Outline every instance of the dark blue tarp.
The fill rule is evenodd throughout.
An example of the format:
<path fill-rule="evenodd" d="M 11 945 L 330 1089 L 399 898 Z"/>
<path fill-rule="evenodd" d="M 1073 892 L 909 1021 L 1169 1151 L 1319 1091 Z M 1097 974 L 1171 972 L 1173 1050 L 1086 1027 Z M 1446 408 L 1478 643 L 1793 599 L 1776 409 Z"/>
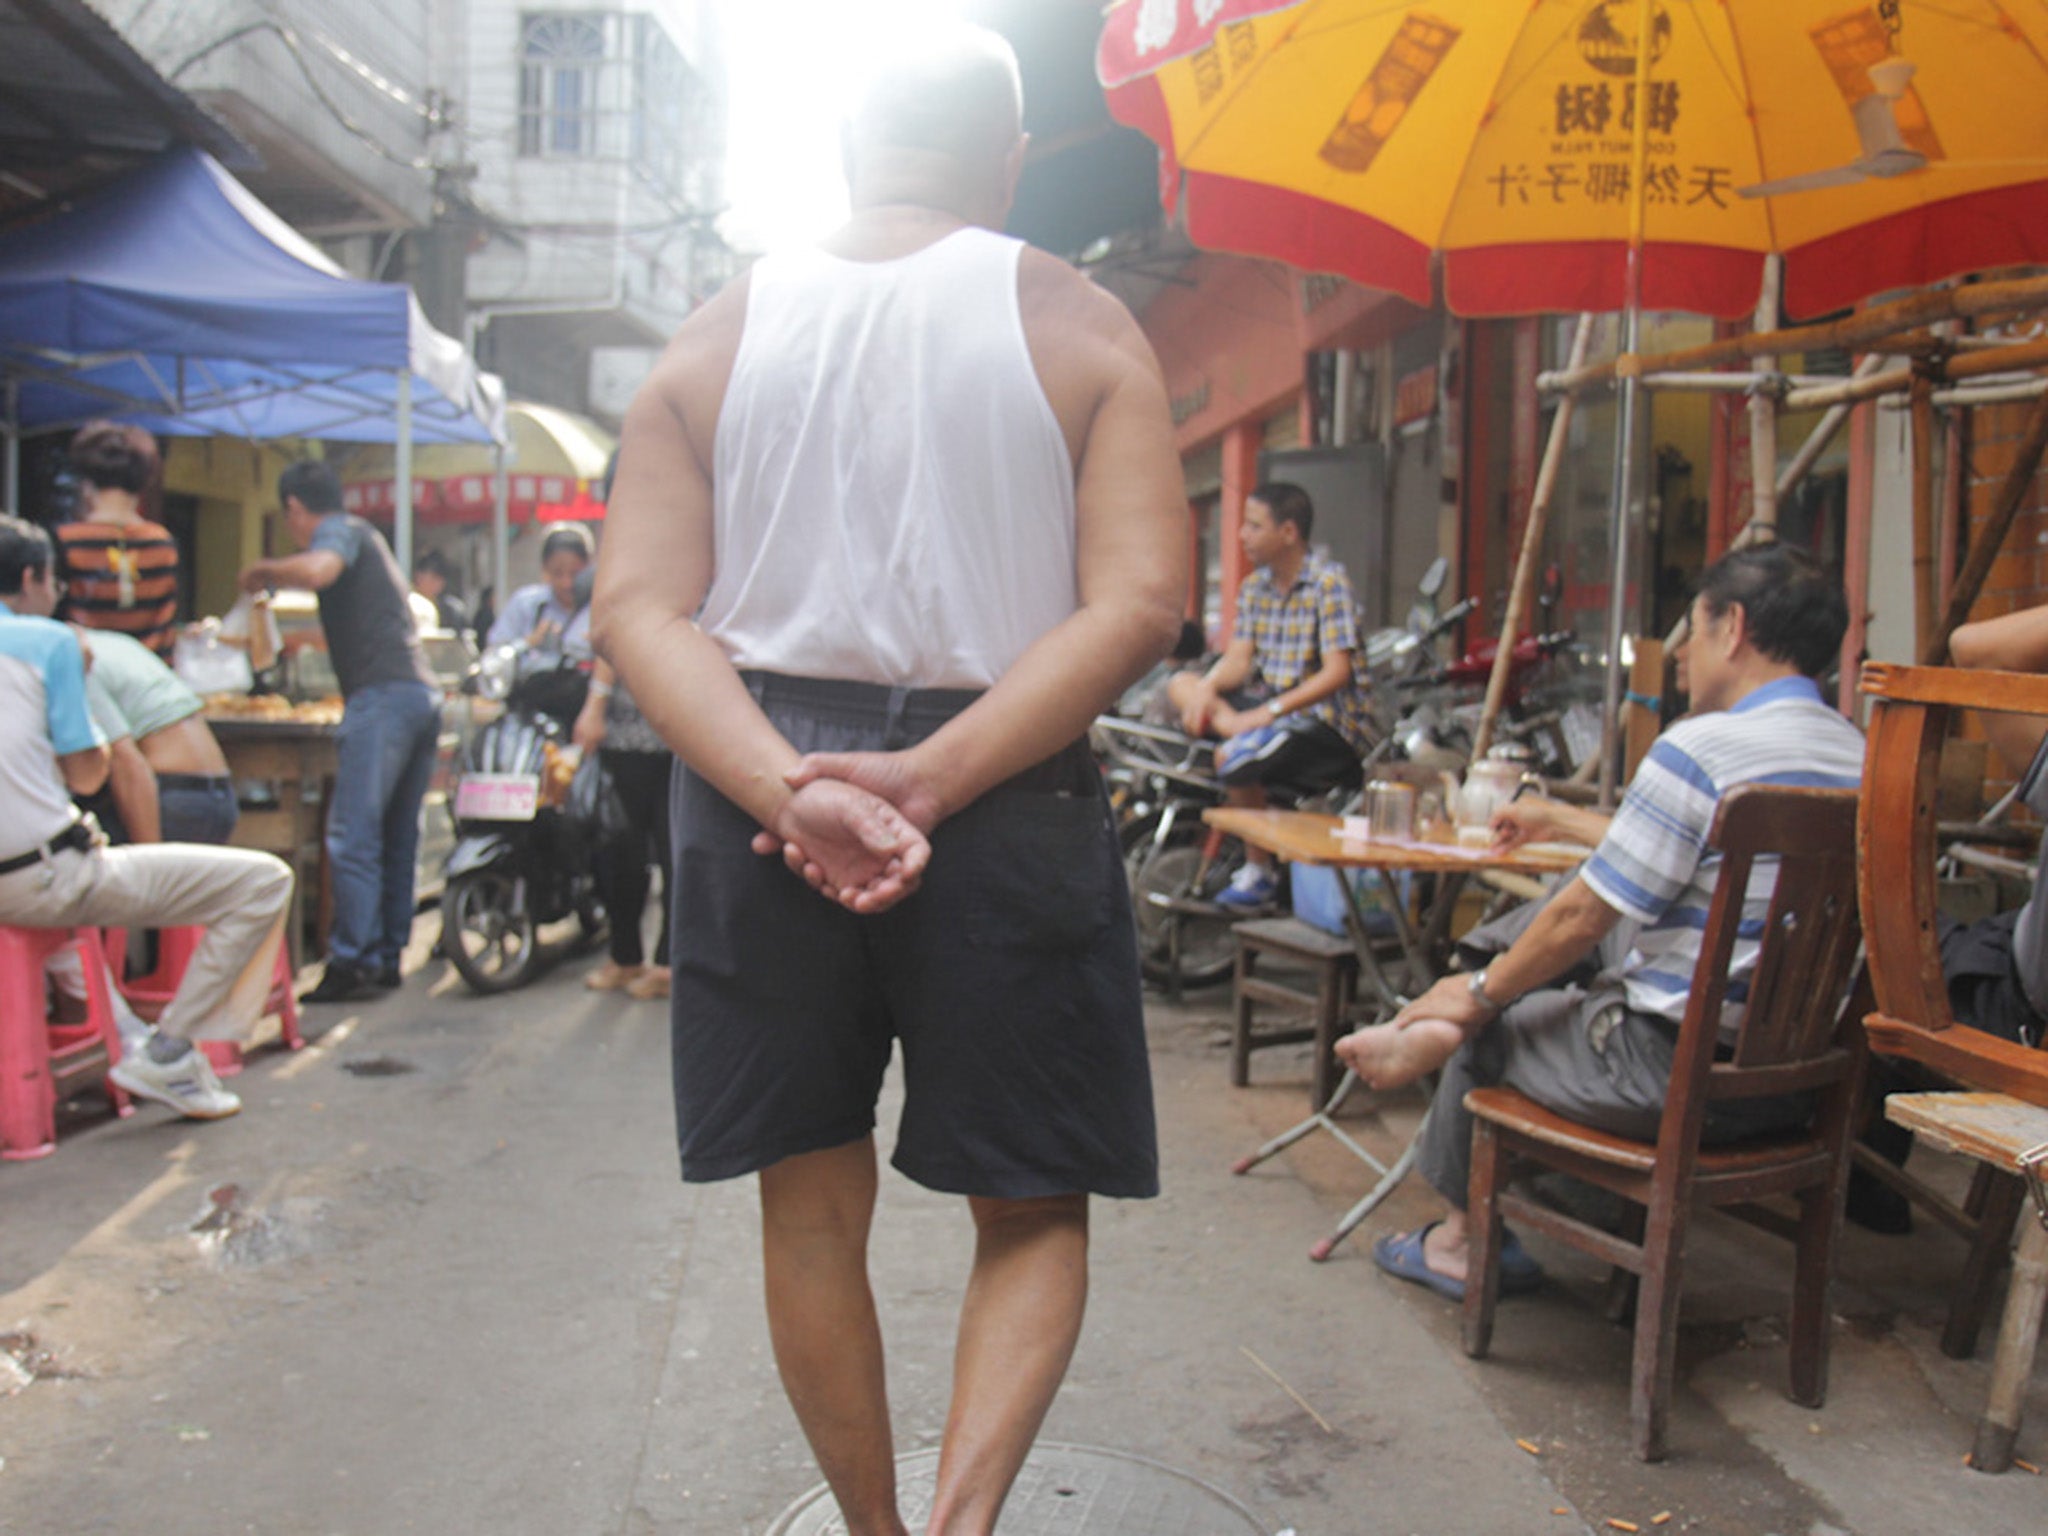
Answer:
<path fill-rule="evenodd" d="M 394 441 L 399 373 L 411 373 L 413 440 L 486 442 L 503 437 L 502 390 L 475 367 L 459 343 L 429 327 L 408 287 L 350 279 L 201 151 L 180 148 L 59 214 L 0 234 L 0 375 L 19 390 L 14 423 L 22 433 L 58 429 L 95 416 L 116 416 L 172 434 Z"/>

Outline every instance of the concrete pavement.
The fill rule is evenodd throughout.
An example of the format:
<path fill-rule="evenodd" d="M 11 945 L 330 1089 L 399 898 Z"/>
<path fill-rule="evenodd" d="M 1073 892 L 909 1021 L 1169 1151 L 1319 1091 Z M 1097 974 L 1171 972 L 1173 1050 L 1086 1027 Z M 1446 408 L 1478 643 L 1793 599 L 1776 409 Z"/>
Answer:
<path fill-rule="evenodd" d="M 761 1534 L 817 1477 L 776 1382 L 761 1315 L 752 1183 L 685 1188 L 674 1174 L 663 1006 L 584 992 L 573 958 L 512 998 L 472 999 L 430 962 L 397 994 L 359 1010 L 312 1010 L 305 1053 L 259 1052 L 236 1084 L 249 1106 L 235 1121 L 194 1127 L 150 1106 L 122 1124 L 90 1111 L 67 1124 L 55 1158 L 0 1167 L 0 1326 L 43 1375 L 0 1400 L 0 1531 L 376 1536 L 412 1532 Z M 1701 1218 L 1693 1251 L 1671 1461 L 1644 1468 L 1627 1451 L 1625 1334 L 1601 1321 L 1595 1268 L 1532 1243 L 1558 1277 L 1544 1293 L 1504 1304 L 1492 1361 L 1464 1359 L 1451 1306 L 1371 1269 L 1369 1238 L 1432 1211 L 1426 1191 L 1403 1190 L 1326 1266 L 1307 1263 L 1306 1247 L 1357 1194 L 1362 1170 L 1325 1139 L 1235 1179 L 1228 1163 L 1303 1112 L 1306 1062 L 1282 1049 L 1255 1058 L 1253 1089 L 1228 1088 L 1220 1036 L 1228 998 L 1215 994 L 1151 1013 L 1167 1192 L 1155 1203 L 1097 1203 L 1091 1319 L 1046 1438 L 1144 1455 L 1221 1487 L 1277 1533 L 1606 1531 L 1609 1518 L 1665 1530 L 2035 1533 L 2048 1523 L 2048 1484 L 2021 1472 L 1991 1479 L 1960 1466 L 1988 1367 L 1942 1360 L 1933 1339 L 1959 1245 L 1938 1230 L 1884 1240 L 1851 1229 L 1829 1407 L 1808 1413 L 1783 1399 L 1785 1249 L 1729 1221 Z M 902 1451 L 935 1444 L 947 1393 L 952 1321 L 971 1238 L 963 1210 L 886 1175 L 874 1259 Z M 2020 1454 L 2048 1459 L 2048 1371 L 2037 1371 Z M 1400 1100 L 1357 1127 L 1391 1151 L 1418 1108 Z"/>

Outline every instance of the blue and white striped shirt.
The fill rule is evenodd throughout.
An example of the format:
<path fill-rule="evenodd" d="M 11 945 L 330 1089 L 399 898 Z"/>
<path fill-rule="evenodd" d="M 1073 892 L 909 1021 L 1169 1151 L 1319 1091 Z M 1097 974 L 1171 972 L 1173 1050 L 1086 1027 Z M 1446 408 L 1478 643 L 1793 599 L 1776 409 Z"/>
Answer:
<path fill-rule="evenodd" d="M 1643 926 L 1621 972 L 1629 1008 L 1678 1022 L 1682 1019 L 1718 874 L 1719 856 L 1705 850 L 1719 798 L 1738 785 L 1756 783 L 1801 787 L 1857 789 L 1861 781 L 1865 741 L 1859 729 L 1826 704 L 1811 679 L 1792 676 L 1755 689 L 1731 709 L 1682 720 L 1663 735 L 1646 755 L 1598 848 L 1581 875 L 1599 898 Z M 1758 942 L 1775 885 L 1776 860 L 1759 860 L 1753 869 L 1731 964 L 1723 1033 L 1733 1031 L 1757 959 Z"/>

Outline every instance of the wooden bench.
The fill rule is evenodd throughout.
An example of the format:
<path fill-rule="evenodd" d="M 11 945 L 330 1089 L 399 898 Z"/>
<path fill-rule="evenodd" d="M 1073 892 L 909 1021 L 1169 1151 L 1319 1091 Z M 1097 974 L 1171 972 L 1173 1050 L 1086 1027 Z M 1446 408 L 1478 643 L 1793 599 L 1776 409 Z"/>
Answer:
<path fill-rule="evenodd" d="M 2048 1212 L 2023 1210 L 2011 1276 L 1986 1405 L 1977 1430 L 1969 1464 L 1983 1472 L 2000 1473 L 2012 1466 L 2022 1403 L 2048 1305 Z M 2048 1111 L 1998 1093 L 1892 1093 L 1886 1100 L 1886 1116 L 1944 1150 L 1962 1154 L 2007 1174 L 2024 1177 L 2019 1158 L 2030 1150 L 2048 1143 Z"/>
<path fill-rule="evenodd" d="M 1237 944 L 1234 978 L 1235 1003 L 1231 1053 L 1231 1083 L 1240 1087 L 1248 1085 L 1250 1053 L 1271 1046 L 1312 1041 L 1314 1046 L 1310 1098 L 1317 1109 L 1328 1103 L 1339 1076 L 1333 1048 L 1356 994 L 1360 963 L 1350 941 L 1291 916 L 1239 922 L 1232 930 Z M 1268 954 L 1308 966 L 1316 977 L 1313 991 L 1257 974 L 1257 959 Z M 1254 1030 L 1255 1007 L 1260 1003 L 1274 1004 L 1309 1016 L 1308 1026 Z"/>

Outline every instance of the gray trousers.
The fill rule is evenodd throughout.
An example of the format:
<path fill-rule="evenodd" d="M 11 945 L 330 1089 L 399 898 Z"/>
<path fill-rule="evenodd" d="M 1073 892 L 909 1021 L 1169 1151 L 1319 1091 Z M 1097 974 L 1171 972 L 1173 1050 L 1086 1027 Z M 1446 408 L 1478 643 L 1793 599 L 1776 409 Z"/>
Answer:
<path fill-rule="evenodd" d="M 67 851 L 0 878 L 0 923 L 37 927 L 96 926 L 135 928 L 199 925 L 207 930 L 176 992 L 157 1022 L 163 1035 L 185 1039 L 241 1039 L 247 1036 L 268 997 L 293 879 L 290 869 L 274 856 L 248 850 L 165 843 Z"/>
<path fill-rule="evenodd" d="M 1457 1210 L 1467 1207 L 1474 1116 L 1463 1106 L 1466 1093 L 1477 1086 L 1508 1086 L 1560 1115 L 1609 1133 L 1644 1140 L 1656 1139 L 1675 1056 L 1675 1027 L 1627 1010 L 1619 983 L 1603 977 L 1589 990 L 1574 987 L 1534 992 L 1516 1001 L 1458 1050 L 1443 1070 L 1420 1141 L 1417 1166 L 1423 1177 Z M 1803 1123 L 1812 1114 L 1811 1096 L 1724 1101 L 1710 1109 L 1703 1132 L 1706 1143 L 1732 1141 Z"/>

